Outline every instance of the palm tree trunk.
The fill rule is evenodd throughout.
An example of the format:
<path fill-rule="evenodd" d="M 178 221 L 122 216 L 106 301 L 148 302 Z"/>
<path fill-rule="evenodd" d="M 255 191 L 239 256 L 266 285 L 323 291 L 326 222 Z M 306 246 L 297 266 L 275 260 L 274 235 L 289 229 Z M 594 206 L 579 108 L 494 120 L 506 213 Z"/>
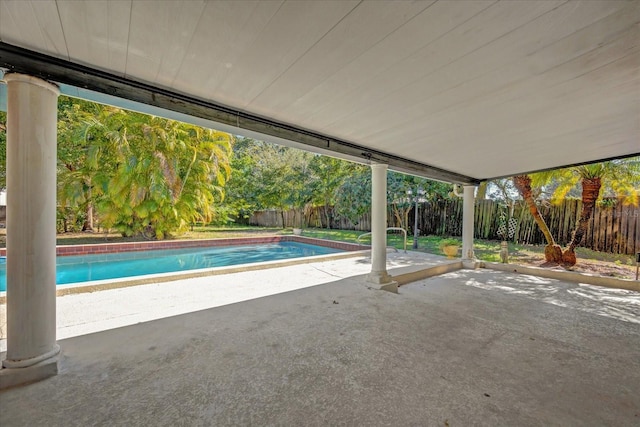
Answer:
<path fill-rule="evenodd" d="M 93 217 L 93 205 L 90 201 L 87 206 L 87 210 L 86 214 L 87 216 L 83 225 L 82 231 L 89 232 L 93 232 L 94 230 Z"/>
<path fill-rule="evenodd" d="M 547 242 L 547 246 L 545 248 L 545 260 L 548 262 L 558 263 L 562 261 L 562 251 L 561 246 L 557 245 L 538 209 L 533 197 L 531 186 L 531 178 L 527 175 L 513 176 L 513 181 L 515 186 L 525 201 L 536 223 L 543 234 Z"/>
<path fill-rule="evenodd" d="M 581 215 L 568 248 L 563 252 L 562 261 L 567 266 L 572 266 L 576 264 L 575 248 L 580 244 L 586 231 L 588 223 L 592 215 L 597 199 L 598 199 L 601 186 L 601 177 L 596 177 L 594 178 L 583 178 L 581 182 L 582 184 L 582 206 Z"/>
<path fill-rule="evenodd" d="M 183 191 L 188 178 L 192 168 L 194 164 L 197 159 L 197 148 L 193 148 L 194 153 L 191 160 L 184 177 L 182 180 L 182 183 L 179 191 L 176 198 L 174 199 L 178 199 L 181 195 Z"/>
<path fill-rule="evenodd" d="M 86 218 L 83 225 L 82 231 L 93 232 L 94 230 L 94 226 L 93 217 L 94 213 L 92 195 L 92 190 L 90 185 L 90 181 L 89 179 L 88 198 L 89 200 L 87 205 Z"/>
<path fill-rule="evenodd" d="M 327 229 L 331 229 L 331 219 L 330 217 L 328 204 L 325 200 L 324 210 L 326 221 L 326 227 Z"/>
<path fill-rule="evenodd" d="M 403 223 L 402 228 L 403 228 L 408 231 L 408 219 L 410 210 L 409 210 L 410 208 L 403 211 Z"/>

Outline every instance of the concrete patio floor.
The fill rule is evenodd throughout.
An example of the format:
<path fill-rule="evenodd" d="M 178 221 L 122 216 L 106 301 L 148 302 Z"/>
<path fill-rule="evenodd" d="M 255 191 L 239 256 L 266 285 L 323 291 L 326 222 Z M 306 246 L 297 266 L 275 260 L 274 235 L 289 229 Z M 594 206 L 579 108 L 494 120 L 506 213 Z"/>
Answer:
<path fill-rule="evenodd" d="M 298 264 L 274 269 L 270 268 L 199 277 L 112 289 L 105 289 L 98 292 L 84 292 L 57 297 L 57 336 L 58 340 L 177 315 L 317 285 L 369 272 L 371 268 L 370 257 L 366 251 L 345 259 L 337 255 L 322 256 L 320 261 L 308 263 L 306 259 L 297 260 Z M 405 252 L 389 250 L 387 267 L 395 272 L 403 273 L 430 267 L 450 265 L 452 261 L 440 256 L 410 251 Z M 0 352 L 6 351 L 6 304 L 0 304 Z M 288 260 L 260 263 L 264 266 L 285 265 L 296 261 Z M 238 267 L 233 265 L 230 269 L 220 268 L 214 270 L 233 271 Z"/>
<path fill-rule="evenodd" d="M 402 286 L 398 295 L 368 288 L 363 276 L 345 277 L 335 273 L 344 267 L 327 270 L 315 264 L 254 272 L 264 282 L 317 282 L 315 286 L 63 340 L 60 374 L 45 381 L 0 392 L 0 426 L 138 425 L 436 425 L 640 425 L 640 293 L 488 270 L 461 270 Z M 405 268 L 410 255 L 390 254 L 390 263 Z M 364 259 L 350 259 L 355 274 L 368 268 Z M 328 283 L 310 274 L 315 270 L 332 277 Z"/>

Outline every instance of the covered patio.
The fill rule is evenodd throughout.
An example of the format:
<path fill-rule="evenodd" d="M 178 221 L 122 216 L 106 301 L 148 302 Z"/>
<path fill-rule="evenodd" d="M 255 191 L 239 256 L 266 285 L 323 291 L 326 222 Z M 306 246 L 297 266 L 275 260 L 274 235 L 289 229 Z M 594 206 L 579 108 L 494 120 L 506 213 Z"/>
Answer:
<path fill-rule="evenodd" d="M 0 106 L 7 109 L 8 343 L 0 378 L 40 379 L 62 373 L 43 382 L 2 392 L 2 420 L 12 424 L 54 423 L 257 424 L 505 424 L 638 423 L 638 350 L 637 312 L 620 321 L 571 307 L 551 289 L 542 302 L 532 288 L 521 293 L 522 276 L 466 270 L 409 284 L 397 296 L 373 289 L 397 290 L 386 252 L 386 173 L 391 169 L 464 186 L 463 265 L 475 269 L 473 219 L 475 185 L 485 180 L 570 165 L 639 155 L 640 113 L 640 3 L 636 1 L 434 1 L 412 2 L 341 1 L 185 2 L 97 2 L 0 0 L 0 99 Z M 56 106 L 59 93 L 305 149 L 370 165 L 372 172 L 372 254 L 367 273 L 320 286 L 78 338 L 56 342 L 55 235 Z M 546 287 L 545 279 L 527 279 Z"/>

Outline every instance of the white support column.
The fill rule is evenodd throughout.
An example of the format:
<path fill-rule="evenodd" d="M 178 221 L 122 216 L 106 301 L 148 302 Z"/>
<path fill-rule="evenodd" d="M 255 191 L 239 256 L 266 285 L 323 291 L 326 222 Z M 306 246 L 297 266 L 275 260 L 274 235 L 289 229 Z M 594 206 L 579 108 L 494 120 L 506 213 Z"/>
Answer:
<path fill-rule="evenodd" d="M 0 371 L 0 389 L 48 377 L 57 373 L 59 348 L 56 342 L 56 178 L 57 110 L 58 87 L 32 76 L 11 73 L 4 76 L 7 86 L 7 352 Z"/>
<path fill-rule="evenodd" d="M 372 232 L 372 256 L 371 254 L 372 270 L 368 277 L 368 281 L 376 285 L 380 289 L 397 293 L 397 282 L 394 282 L 386 270 L 387 212 L 387 199 L 386 195 L 387 187 L 387 164 L 372 164 L 372 206 L 371 210 Z"/>
<path fill-rule="evenodd" d="M 475 186 L 468 186 L 464 186 L 463 201 L 463 216 L 462 239 L 462 261 L 468 263 L 472 262 L 475 263 L 474 247 L 473 243 L 474 233 L 474 220 L 475 198 Z"/>

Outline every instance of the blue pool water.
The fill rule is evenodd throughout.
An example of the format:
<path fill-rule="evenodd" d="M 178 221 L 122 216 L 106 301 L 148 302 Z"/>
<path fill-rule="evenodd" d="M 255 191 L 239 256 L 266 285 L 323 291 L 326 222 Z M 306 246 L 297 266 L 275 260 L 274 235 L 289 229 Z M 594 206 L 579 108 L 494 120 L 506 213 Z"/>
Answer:
<path fill-rule="evenodd" d="M 296 242 L 280 242 L 278 243 L 257 245 L 161 250 L 57 257 L 57 285 L 107 279 L 119 278 L 161 273 L 173 272 L 260 262 L 343 252 L 341 250 Z M 2 259 L 0 265 L 0 291 L 6 291 L 6 259 Z"/>

